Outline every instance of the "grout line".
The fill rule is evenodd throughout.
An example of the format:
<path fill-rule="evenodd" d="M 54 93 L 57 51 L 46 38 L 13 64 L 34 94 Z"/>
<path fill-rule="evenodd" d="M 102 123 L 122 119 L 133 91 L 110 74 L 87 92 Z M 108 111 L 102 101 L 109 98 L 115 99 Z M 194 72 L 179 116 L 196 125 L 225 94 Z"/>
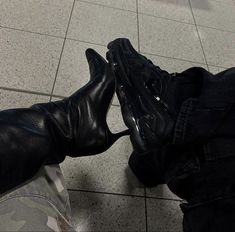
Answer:
<path fill-rule="evenodd" d="M 63 43 L 61 52 L 58 64 L 56 71 L 54 80 L 51 91 L 50 98 L 50 102 L 52 99 L 52 97 L 54 90 L 57 78 L 60 65 L 62 57 L 63 51 L 64 51 L 65 43 L 66 39 L 65 38 Z"/>
<path fill-rule="evenodd" d="M 138 0 L 136 0 L 136 6 L 137 20 L 137 32 L 138 46 L 138 52 L 140 52 L 140 37 L 139 22 L 139 7 Z"/>
<path fill-rule="evenodd" d="M 192 1 L 188 0 L 191 11 L 195 25 L 197 33 L 201 47 L 205 61 L 208 71 L 209 69 L 209 65 L 208 65 L 205 53 L 202 42 L 199 32 L 195 17 L 193 11 L 192 7 L 191 2 Z"/>
<path fill-rule="evenodd" d="M 155 56 L 166 58 L 177 60 L 189 62 L 193 63 L 204 64 L 204 65 L 207 63 L 198 62 L 200 61 L 195 61 L 179 58 L 165 56 L 157 54 L 150 53 L 146 52 L 140 52 L 143 54 Z M 34 34 L 38 34 L 44 36 L 52 37 L 61 39 L 65 39 L 64 37 L 57 36 L 46 34 L 35 32 L 24 30 L 9 27 L 1 26 L 0 27 L 0 28 L 4 28 L 12 30 Z M 66 38 L 67 41 L 68 40 L 74 41 L 78 42 L 85 43 L 93 45 L 101 46 L 106 48 L 106 45 L 92 42 L 90 42 L 78 39 L 70 38 Z M 223 68 L 227 69 L 228 67 L 221 66 L 208 63 L 209 66 L 220 67 L 218 68 Z M 209 27 L 205 27 L 208 28 L 209 28 L 217 30 L 217 29 Z M 199 25 L 197 26 L 204 27 L 206 26 Z M 229 31 L 225 31 L 223 32 L 227 32 Z M 79 0 L 75 0 L 77 1 Z M 219 31 L 221 31 L 220 29 Z M 139 45 L 139 42 L 138 43 Z"/>
<path fill-rule="evenodd" d="M 14 28 L 12 27 L 4 26 L 0 25 L 0 28 L 9 29 L 9 30 L 13 30 L 17 31 L 22 32 L 33 34 L 45 36 L 56 38 L 63 39 L 65 38 L 62 36 L 51 35 L 46 33 L 42 33 L 34 31 L 27 30 L 23 29 Z"/>
<path fill-rule="evenodd" d="M 64 39 L 64 37 L 62 36 L 55 35 L 39 32 L 22 29 L 10 27 L 8 26 L 0 25 L 0 29 L 1 28 L 12 30 L 16 30 L 16 31 L 28 33 L 51 37 L 55 38 Z M 152 17 L 157 18 L 163 19 L 180 23 L 191 25 L 195 25 L 195 24 L 178 20 L 172 19 L 166 17 L 158 16 L 150 14 L 138 12 L 138 18 L 139 16 L 139 15 L 143 15 Z M 212 29 L 218 31 L 231 33 L 235 33 L 235 31 L 226 30 L 209 26 L 198 24 L 196 25 L 199 26 L 199 27 Z M 83 2 L 94 5 L 98 5 L 103 6 L 109 8 L 116 9 L 124 11 L 128 11 L 133 13 L 137 13 L 134 11 L 118 8 L 112 7 L 100 4 L 88 2 L 83 0 L 75 0 L 78 1 Z M 96 45 L 104 46 L 107 47 L 103 44 L 101 44 L 90 42 L 85 41 L 77 39 L 69 38 L 65 38 L 67 39 L 81 42 L 88 43 Z M 135 0 L 137 1 L 139 0 Z"/>
<path fill-rule="evenodd" d="M 69 191 L 76 192 L 93 193 L 109 195 L 119 196 L 134 197 L 138 198 L 149 199 L 162 200 L 169 201 L 182 202 L 182 200 L 178 199 L 174 199 L 158 197 L 151 197 L 132 194 L 117 193 L 101 191 L 90 190 L 76 189 L 68 188 L 67 190 Z"/>
<path fill-rule="evenodd" d="M 231 4 L 226 2 L 221 3 L 223 2 L 216 0 L 213 0 L 217 3 L 223 4 L 228 6 L 229 5 Z M 232 3 L 235 3 L 233 0 L 232 1 Z"/>
<path fill-rule="evenodd" d="M 194 27 L 195 23 L 192 23 L 178 20 L 165 17 L 161 16 L 158 16 L 146 13 L 140 12 L 137 13 L 140 15 L 142 15 L 152 17 L 166 20 L 176 22 L 183 24 L 193 25 Z M 235 33 L 235 31 L 225 30 L 226 29 L 217 28 L 205 25 L 198 24 L 196 25 L 201 27 L 213 29 L 219 31 L 227 32 L 231 33 Z"/>
<path fill-rule="evenodd" d="M 51 98 L 55 97 L 54 98 L 64 99 L 67 98 L 67 97 L 59 95 L 53 94 L 49 96 L 53 97 Z"/>
<path fill-rule="evenodd" d="M 175 22 L 183 24 L 191 25 L 195 25 L 193 23 L 182 21 L 175 19 L 165 17 L 161 16 L 158 16 L 146 13 L 140 12 L 138 13 L 141 15 L 152 17 L 166 20 Z"/>
<path fill-rule="evenodd" d="M 180 23 L 184 24 L 193 25 L 194 27 L 195 23 L 186 22 L 178 20 L 165 17 L 159 16 L 154 15 L 145 13 L 139 12 L 139 15 L 149 16 L 151 17 L 163 19 L 171 21 Z M 212 29 L 219 31 L 233 33 L 235 33 L 235 31 L 226 30 L 218 28 L 215 28 L 210 26 L 198 24 L 196 25 L 202 27 Z"/>
<path fill-rule="evenodd" d="M 75 0 L 78 1 L 83 2 L 88 4 L 100 6 L 104 7 L 118 10 L 125 11 L 133 13 L 137 13 L 133 10 L 130 10 L 117 7 L 115 7 L 111 6 L 98 3 L 86 1 L 87 0 Z"/>
<path fill-rule="evenodd" d="M 166 58 L 175 60 L 188 62 L 192 63 L 196 63 L 206 65 L 206 63 L 200 62 L 198 61 L 194 61 L 180 58 L 170 57 L 162 55 L 155 54 L 146 52 L 142 51 L 144 52 L 141 52 L 141 54 L 155 56 Z"/>
<path fill-rule="evenodd" d="M 0 26 L 0 28 L 4 28 L 12 30 L 14 30 L 27 33 L 36 34 L 40 35 L 45 36 L 62 39 L 65 39 L 64 37 L 57 36 L 46 34 L 41 33 L 37 32 L 34 32 L 26 30 L 14 28 L 4 26 Z M 194 63 L 203 64 L 207 64 L 201 62 L 195 61 L 179 58 L 164 56 L 162 55 L 145 52 L 142 52 L 142 54 L 150 55 L 154 56 L 158 56 L 160 57 L 172 59 L 189 62 Z M 101 46 L 106 48 L 106 45 L 92 42 L 90 42 L 78 39 L 70 38 L 66 38 L 67 41 L 68 40 L 75 41 L 83 43 L 85 43 L 93 45 Z M 227 67 L 221 66 L 212 64 L 208 64 L 208 65 L 221 68 L 229 68 Z M 214 28 L 208 27 L 205 26 L 199 25 L 197 26 L 209 28 L 216 30 L 218 29 Z M 138 42 L 138 47 L 139 45 L 139 40 Z M 230 32 L 228 31 L 223 31 L 226 32 Z M 139 39 L 139 35 L 138 36 L 138 41 Z M 140 50 L 139 47 L 138 49 Z M 79 0 L 75 0 L 77 1 Z M 137 1 L 139 0 L 135 0 Z M 220 29 L 219 31 L 221 31 Z M 138 33 L 139 34 L 139 30 Z"/>
<path fill-rule="evenodd" d="M 57 98 L 64 99 L 68 97 L 67 95 L 67 97 L 65 96 L 53 94 L 52 95 L 48 94 L 40 93 L 32 93 L 34 94 L 42 95 L 51 96 Z M 112 102 L 111 106 L 118 107 L 120 107 L 120 105 L 114 104 Z M 27 91 L 23 91 L 21 92 L 26 92 L 27 94 L 27 92 L 31 93 L 32 92 Z M 11 90 L 14 91 L 16 91 L 14 89 Z M 16 92 L 18 92 L 18 91 L 17 89 Z M 1 90 L 1 86 L 0 88 Z M 19 91 L 20 92 L 20 89 Z"/>
<path fill-rule="evenodd" d="M 53 98 L 53 97 L 56 98 L 63 99 L 68 97 L 64 96 L 55 94 L 50 95 L 52 94 L 40 92 L 28 90 L 22 89 L 12 88 L 0 86 L 0 90 L 3 90 L 13 92 L 21 93 L 30 94 L 34 95 L 45 96 Z M 115 104 L 111 104 L 111 106 L 118 107 L 120 107 L 120 105 Z M 50 100 L 51 102 L 51 99 Z"/>
<path fill-rule="evenodd" d="M 188 62 L 191 63 L 195 63 L 205 65 L 207 64 L 202 62 L 196 61 L 194 61 L 180 58 L 170 57 L 157 54 L 150 53 L 146 52 L 141 52 L 141 54 L 145 55 L 149 55 L 154 56 L 166 58 L 175 60 Z M 227 69 L 230 67 L 219 66 L 221 65 L 215 65 L 211 63 L 208 63 L 209 67 L 210 66 L 221 68 Z"/>
<path fill-rule="evenodd" d="M 136 5 L 137 21 L 137 31 L 138 47 L 138 51 L 140 54 L 140 37 L 139 22 L 139 4 L 138 0 L 136 0 Z M 147 218 L 148 220 L 147 209 L 147 205 L 146 192 L 146 188 L 144 185 L 144 204 L 145 220 L 145 231 L 148 232 L 148 222 Z"/>
<path fill-rule="evenodd" d="M 46 93 L 34 91 L 27 90 L 14 88 L 2 87 L 0 85 L 0 89 L 3 90 L 15 92 L 24 93 L 36 95 L 46 96 L 50 97 L 51 95 L 48 93 Z"/>
<path fill-rule="evenodd" d="M 12 88 L 1 86 L 0 85 L 0 90 L 2 90 L 14 92 L 23 93 L 35 95 L 46 96 L 50 97 L 51 96 L 53 97 L 63 99 L 68 97 L 64 96 L 55 94 L 50 95 L 52 94 L 48 93 L 47 93 L 35 91 L 22 89 Z M 113 104 L 112 104 L 113 106 L 120 107 L 119 105 Z"/>
<path fill-rule="evenodd" d="M 171 57 L 155 54 L 145 52 L 141 52 L 141 54 L 146 55 L 154 56 L 159 57 L 170 59 L 181 61 L 183 61 L 196 64 L 206 65 L 206 63 L 201 62 L 197 61 L 188 60 L 180 58 Z M 210 66 L 211 66 L 219 68 L 227 69 L 230 67 L 219 66 L 221 65 L 216 65 L 209 63 L 208 64 Z"/>
<path fill-rule="evenodd" d="M 195 23 L 186 22 L 174 19 L 164 17 L 160 16 L 153 15 L 145 13 L 143 13 L 139 12 L 140 15 L 148 16 L 161 19 L 167 20 L 180 23 L 182 24 L 195 25 Z M 198 24 L 196 25 L 204 28 L 206 28 L 213 29 L 219 31 L 233 33 L 235 33 L 235 31 L 226 30 L 222 29 L 209 26 L 205 25 Z"/>
<path fill-rule="evenodd" d="M 62 99 L 67 98 L 67 97 L 59 95 L 54 95 L 54 94 L 50 96 L 55 97 Z"/>
<path fill-rule="evenodd" d="M 52 97 L 60 98 L 60 99 L 68 98 L 66 96 L 56 95 L 55 94 L 51 95 Z M 111 106 L 114 106 L 114 107 L 120 107 L 120 105 L 114 104 L 112 102 Z M 1 88 L 1 87 L 0 87 Z M 49 95 L 50 96 L 50 95 Z"/>
<path fill-rule="evenodd" d="M 222 29 L 216 28 L 209 26 L 198 24 L 196 25 L 203 28 L 207 28 L 212 29 L 218 31 L 231 33 L 235 33 L 235 31 L 224 30 Z"/>
<path fill-rule="evenodd" d="M 171 59 L 176 60 L 188 62 L 192 63 L 203 64 L 201 65 L 206 65 L 206 63 L 201 62 L 197 61 L 189 60 L 181 58 L 171 57 L 157 54 L 146 52 L 142 51 L 144 52 L 141 52 L 141 54 L 155 56 Z M 80 42 L 89 44 L 94 45 L 96 45 L 101 46 L 106 48 L 107 47 L 103 44 L 101 44 L 90 42 L 85 41 L 77 39 L 67 38 L 66 39 L 68 40 Z M 228 67 L 221 66 L 212 64 L 208 64 L 208 65 L 216 67 L 223 68 L 227 69 Z M 141 51 L 139 50 L 138 50 L 139 52 Z M 139 42 L 138 43 L 139 45 Z"/>
<path fill-rule="evenodd" d="M 144 196 L 138 195 L 124 194 L 120 193 L 116 193 L 101 191 L 86 190 L 76 189 L 68 189 L 70 188 L 66 189 L 69 191 L 78 192 L 91 193 L 95 193 L 109 195 L 120 196 L 133 197 L 140 198 L 144 198 Z"/>
<path fill-rule="evenodd" d="M 175 199 L 160 197 L 156 197 L 146 196 L 146 199 L 150 199 L 161 200 L 169 201 L 182 202 L 182 200 L 180 199 Z"/>
<path fill-rule="evenodd" d="M 191 25 L 195 25 L 194 23 L 182 21 L 180 20 L 169 18 L 161 16 L 158 16 L 151 14 L 140 12 L 137 11 L 137 14 L 139 14 L 153 17 L 163 19 L 172 21 L 185 24 Z M 125 11 L 129 12 L 136 13 L 134 10 L 130 10 L 117 7 L 110 6 L 98 3 L 86 1 L 87 0 L 75 0 L 78 1 L 83 2 L 88 4 L 101 6 L 113 9 L 122 10 L 120 11 Z M 199 25 L 197 26 L 208 28 L 214 29 L 220 31 L 235 33 L 235 31 L 223 30 L 224 29 L 214 28 L 209 26 L 203 25 Z M 136 0 L 137 3 L 138 0 Z"/>
<path fill-rule="evenodd" d="M 146 191 L 146 187 L 144 187 L 144 198 L 145 212 L 145 218 L 146 232 L 148 232 L 148 215 L 147 204 L 147 200 L 146 195 L 147 197 Z"/>
<path fill-rule="evenodd" d="M 91 42 L 78 39 L 70 38 L 66 38 L 66 40 L 69 40 L 83 43 L 87 43 L 88 44 L 101 46 L 106 48 L 106 45 L 104 44 L 102 44 Z"/>
<path fill-rule="evenodd" d="M 73 3 L 70 14 L 68 23 L 66 31 L 65 36 L 63 43 L 61 52 L 57 68 L 54 81 L 51 92 L 50 101 L 51 101 L 55 86 L 57 78 L 60 65 L 62 58 L 63 53 L 65 45 L 66 39 L 68 32 L 72 16 L 73 11 L 75 4 L 75 0 L 73 2 Z"/>

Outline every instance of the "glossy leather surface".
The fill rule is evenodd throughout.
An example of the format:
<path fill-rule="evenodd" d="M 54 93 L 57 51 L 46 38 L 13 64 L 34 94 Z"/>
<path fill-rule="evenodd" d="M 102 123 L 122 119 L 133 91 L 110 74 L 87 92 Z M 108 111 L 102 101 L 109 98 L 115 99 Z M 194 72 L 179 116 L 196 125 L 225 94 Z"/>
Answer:
<path fill-rule="evenodd" d="M 86 53 L 91 75 L 89 83 L 83 87 L 71 96 L 63 100 L 55 102 L 39 104 L 33 106 L 27 109 L 16 109 L 1 111 L 0 114 L 0 194 L 18 185 L 31 178 L 39 169 L 44 164 L 53 164 L 62 162 L 66 155 L 74 157 L 89 155 L 94 155 L 105 151 L 120 137 L 127 134 L 127 131 L 115 135 L 110 132 L 106 122 L 106 117 L 115 89 L 115 81 L 110 69 L 104 59 L 93 50 L 88 49 Z"/>
<path fill-rule="evenodd" d="M 198 73 L 192 70 L 187 70 L 181 73 L 176 73 L 170 74 L 154 64 L 144 56 L 138 53 L 132 46 L 128 39 L 117 39 L 108 45 L 109 52 L 107 53 L 107 57 L 115 74 L 116 80 L 116 90 L 121 106 L 122 113 L 125 124 L 130 130 L 130 138 L 133 144 L 134 150 L 129 161 L 129 165 L 132 170 L 141 183 L 149 187 L 156 186 L 165 182 L 166 178 L 165 172 L 169 162 L 168 158 L 173 154 L 166 155 L 165 149 L 174 143 L 174 136 L 175 126 L 182 104 L 186 99 L 197 97 L 200 93 L 202 81 Z M 201 68 L 196 68 L 196 70 L 201 70 Z"/>
<path fill-rule="evenodd" d="M 83 87 L 76 92 L 71 96 L 61 101 L 43 104 L 36 104 L 33 108 L 48 114 L 58 127 L 54 129 L 59 133 L 57 137 L 66 143 L 66 154 L 73 157 L 80 156 L 92 155 L 104 152 L 106 150 L 119 138 L 124 135 L 128 134 L 127 130 L 116 135 L 111 133 L 106 122 L 106 118 L 115 90 L 115 80 L 112 72 L 107 62 L 98 54 L 93 49 L 87 49 L 86 54 L 90 69 L 90 81 Z"/>
<path fill-rule="evenodd" d="M 107 54 L 107 58 L 112 64 L 113 69 L 115 73 L 117 85 L 117 93 L 121 106 L 124 120 L 131 133 L 131 138 L 134 148 L 137 153 L 143 153 L 160 145 L 166 142 L 170 139 L 174 126 L 175 120 L 177 113 L 177 98 L 175 97 L 177 94 L 177 82 L 174 76 L 156 66 L 149 60 L 145 57 L 141 55 L 135 50 L 127 39 L 118 39 L 108 44 L 109 51 Z"/>

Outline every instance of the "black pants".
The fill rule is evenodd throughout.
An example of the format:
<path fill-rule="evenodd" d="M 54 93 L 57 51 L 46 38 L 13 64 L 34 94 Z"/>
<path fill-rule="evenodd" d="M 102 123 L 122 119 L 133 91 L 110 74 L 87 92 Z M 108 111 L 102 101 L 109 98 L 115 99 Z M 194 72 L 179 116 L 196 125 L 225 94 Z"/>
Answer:
<path fill-rule="evenodd" d="M 235 123 L 235 68 L 232 68 L 216 75 L 214 75 L 201 68 L 192 68 L 178 75 L 196 76 L 201 79 L 201 84 L 198 97 L 189 98 L 183 102 L 176 123 L 173 139 L 170 144 L 165 144 L 155 150 L 143 155 L 133 153 L 129 161 L 130 166 L 139 179 L 148 186 L 152 187 L 158 184 L 166 183 L 172 191 L 180 197 L 187 200 L 188 203 L 182 204 L 181 208 L 184 214 L 184 218 L 183 227 L 185 232 L 210 232 L 224 231 L 229 232 L 235 231 Z"/>

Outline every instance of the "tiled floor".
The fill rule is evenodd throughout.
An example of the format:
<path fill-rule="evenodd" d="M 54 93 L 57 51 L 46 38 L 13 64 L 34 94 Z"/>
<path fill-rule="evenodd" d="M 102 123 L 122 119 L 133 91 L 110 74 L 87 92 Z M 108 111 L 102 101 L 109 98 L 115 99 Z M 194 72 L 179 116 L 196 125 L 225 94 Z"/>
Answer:
<path fill-rule="evenodd" d="M 57 99 L 70 94 L 88 81 L 89 74 L 84 54 L 86 48 L 92 47 L 105 56 L 107 42 L 118 37 L 127 37 L 133 42 L 134 46 L 160 66 L 170 71 L 180 71 L 192 66 L 201 66 L 215 73 L 235 65 L 235 0 L 88 0 L 84 1 L 74 0 L 0 0 L 0 105 L 1 109 L 12 107 L 25 107 L 37 102 L 44 102 Z M 87 231 L 145 231 L 174 232 L 182 231 L 182 216 L 179 206 L 180 200 L 169 191 L 165 185 L 154 189 L 144 189 L 133 176 L 127 166 L 128 158 L 132 149 L 128 138 L 122 138 L 107 152 L 99 156 L 74 159 L 68 159 L 61 165 L 70 191 L 72 206 L 78 230 Z M 124 127 L 121 116 L 118 102 L 115 98 L 108 119 L 109 125 L 113 131 L 119 131 Z"/>

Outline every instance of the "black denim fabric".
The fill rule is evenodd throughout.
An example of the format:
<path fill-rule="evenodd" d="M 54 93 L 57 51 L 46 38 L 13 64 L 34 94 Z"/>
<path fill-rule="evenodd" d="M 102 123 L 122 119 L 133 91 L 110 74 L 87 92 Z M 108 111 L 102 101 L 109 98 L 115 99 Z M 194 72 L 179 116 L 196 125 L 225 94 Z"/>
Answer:
<path fill-rule="evenodd" d="M 235 68 L 229 69 L 216 75 L 213 75 L 205 70 L 198 68 L 189 69 L 198 73 L 199 78 L 203 78 L 203 83 L 199 97 L 192 99 L 187 99 L 183 104 L 177 120 L 174 138 L 174 144 L 201 143 L 205 143 L 208 139 L 212 139 L 213 137 L 220 138 L 235 138 L 235 131 L 231 130 L 231 127 L 235 126 L 235 122 L 233 113 L 233 109 L 235 100 Z"/>
<path fill-rule="evenodd" d="M 213 75 L 205 70 L 195 70 L 203 79 L 203 83 L 200 95 L 198 98 L 189 99 L 184 102 L 179 113 L 175 128 L 173 143 L 178 146 L 182 146 L 182 153 L 175 153 L 174 155 L 182 158 L 182 154 L 187 153 L 186 158 L 184 163 L 177 162 L 166 170 L 166 182 L 171 190 L 179 196 L 188 201 L 180 206 L 184 214 L 184 221 L 183 226 L 185 232 L 211 232 L 224 231 L 229 232 L 235 231 L 235 130 L 235 67 L 215 75 Z"/>
<path fill-rule="evenodd" d="M 201 85 L 197 85 L 197 90 L 198 96 L 186 99 L 181 106 L 175 126 L 173 140 L 169 144 L 165 144 L 146 154 L 140 155 L 133 153 L 129 161 L 130 166 L 138 178 L 150 188 L 159 184 L 166 183 L 172 192 L 188 202 L 181 205 L 184 216 L 183 228 L 185 232 L 229 232 L 235 231 L 235 68 L 229 69 L 216 75 L 214 75 L 202 68 L 191 68 L 178 75 L 196 76 L 200 79 Z"/>
<path fill-rule="evenodd" d="M 184 218 L 183 223 L 184 232 L 220 232 L 222 231 L 231 232 L 235 231 L 235 173 L 234 169 L 235 165 L 235 160 L 233 156 L 229 158 L 221 159 L 222 160 L 211 161 L 201 165 L 199 173 L 195 173 L 195 175 L 190 178 L 191 181 L 190 186 L 193 193 L 192 198 L 188 200 L 188 203 L 181 204 L 181 208 L 184 214 Z"/>
<path fill-rule="evenodd" d="M 233 232 L 235 227 L 235 219 L 234 221 L 235 213 L 234 211 L 235 207 L 235 197 L 228 197 L 230 198 L 223 197 L 222 199 L 202 204 L 198 206 L 193 206 L 189 205 L 185 206 L 180 205 L 184 213 L 184 217 L 183 226 L 184 232 Z"/>

